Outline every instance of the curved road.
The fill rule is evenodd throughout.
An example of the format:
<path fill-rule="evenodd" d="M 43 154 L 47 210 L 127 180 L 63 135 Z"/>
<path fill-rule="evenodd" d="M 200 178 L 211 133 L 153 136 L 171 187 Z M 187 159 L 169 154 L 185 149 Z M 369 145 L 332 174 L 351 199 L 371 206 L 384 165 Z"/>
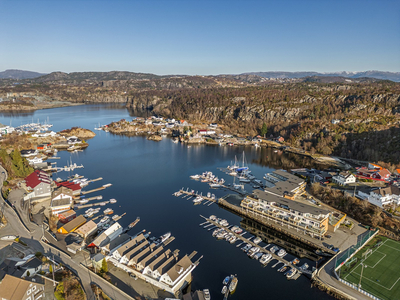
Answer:
<path fill-rule="evenodd" d="M 33 229 L 30 233 L 21 222 L 20 219 L 12 207 L 9 206 L 0 193 L 0 206 L 7 220 L 7 224 L 4 228 L 0 229 L 0 236 L 13 235 L 18 236 L 35 251 L 38 251 L 50 257 L 54 256 L 54 260 L 63 264 L 75 272 L 75 273 L 80 279 L 86 294 L 88 300 L 96 299 L 90 285 L 92 282 L 101 287 L 106 294 L 116 300 L 123 299 L 127 299 L 126 295 L 117 288 L 106 283 L 92 274 L 90 274 L 88 270 L 79 264 L 84 261 L 83 255 L 77 255 L 73 259 L 61 251 L 56 250 L 47 244 L 41 241 L 43 234 L 43 228 L 33 223 L 28 224 Z M 2 188 L 3 182 L 7 180 L 7 172 L 0 164 L 0 189 Z M 0 248 L 11 243 L 9 242 L 0 241 Z"/>

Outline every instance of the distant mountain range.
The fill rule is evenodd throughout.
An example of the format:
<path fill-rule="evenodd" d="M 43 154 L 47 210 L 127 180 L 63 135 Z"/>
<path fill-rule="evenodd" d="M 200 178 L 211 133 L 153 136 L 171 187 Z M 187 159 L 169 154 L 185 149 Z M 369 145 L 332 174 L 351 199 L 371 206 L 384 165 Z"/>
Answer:
<path fill-rule="evenodd" d="M 154 74 L 150 74 L 118 71 L 106 72 L 76 72 L 70 73 L 58 72 L 54 72 L 47 74 L 29 71 L 12 69 L 0 72 L 0 79 L 14 79 L 16 80 L 37 78 L 43 76 L 40 81 L 67 80 L 133 80 L 178 77 L 185 77 L 185 75 L 176 76 L 176 75 L 159 76 Z M 218 75 L 224 77 L 233 77 L 238 80 L 244 78 L 251 81 L 258 81 L 256 77 L 273 78 L 279 78 L 283 79 L 288 78 L 304 78 L 308 77 L 313 78 L 322 77 L 349 78 L 353 79 L 364 78 L 373 78 L 383 80 L 389 80 L 397 82 L 400 82 L 400 72 L 371 71 L 355 72 L 330 72 L 326 73 L 312 72 L 294 72 L 272 71 L 266 72 L 251 72 L 234 75 Z"/>
<path fill-rule="evenodd" d="M 266 72 L 253 72 L 243 73 L 243 75 L 254 75 L 263 77 L 268 78 L 299 78 L 319 76 L 326 77 L 343 77 L 356 79 L 357 78 L 366 78 L 364 77 L 400 82 L 400 72 L 371 71 L 355 72 L 332 72 L 328 73 L 310 72 L 289 72 L 271 71 Z"/>
<path fill-rule="evenodd" d="M 39 77 L 47 74 L 35 72 L 22 70 L 10 69 L 2 72 L 0 72 L 0 79 L 29 79 Z"/>

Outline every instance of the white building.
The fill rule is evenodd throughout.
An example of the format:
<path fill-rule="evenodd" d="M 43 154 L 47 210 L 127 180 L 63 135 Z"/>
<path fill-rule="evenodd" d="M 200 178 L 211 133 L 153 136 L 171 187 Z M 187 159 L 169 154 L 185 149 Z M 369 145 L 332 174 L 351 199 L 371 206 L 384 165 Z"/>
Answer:
<path fill-rule="evenodd" d="M 382 207 L 384 206 L 393 204 L 400 205 L 400 189 L 396 186 L 392 185 L 387 187 L 373 190 L 368 194 L 361 191 L 358 191 L 358 195 L 359 197 L 364 199 L 377 206 Z"/>
<path fill-rule="evenodd" d="M 57 189 L 53 192 L 53 195 L 51 203 L 51 210 L 53 214 L 58 215 L 63 212 L 70 210 L 72 206 L 73 202 L 73 194 L 72 190 L 62 186 Z"/>
<path fill-rule="evenodd" d="M 122 226 L 117 222 L 112 225 L 106 230 L 97 237 L 92 243 L 87 246 L 90 247 L 95 247 L 99 248 L 105 245 L 110 243 L 110 242 L 121 234 L 123 230 Z"/>
<path fill-rule="evenodd" d="M 332 179 L 333 182 L 343 186 L 351 183 L 355 183 L 356 181 L 356 177 L 352 174 L 347 171 L 342 171 L 344 172 L 340 172 L 337 176 L 333 176 Z"/>

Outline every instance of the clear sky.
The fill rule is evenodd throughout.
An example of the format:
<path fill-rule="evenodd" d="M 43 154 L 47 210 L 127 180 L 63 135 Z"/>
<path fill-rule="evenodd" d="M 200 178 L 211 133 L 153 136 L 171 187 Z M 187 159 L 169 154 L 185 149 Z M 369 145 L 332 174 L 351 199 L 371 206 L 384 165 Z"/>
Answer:
<path fill-rule="evenodd" d="M 162 74 L 228 74 L 261 71 L 317 71 L 321 72 L 378 70 L 385 71 L 400 71 L 400 1 L 376 0 L 292 0 L 253 1 L 219 0 L 155 0 L 116 0 L 112 1 L 58 0 L 47 1 L 37 0 L 0 0 L 0 71 L 7 69 L 20 69 L 41 72 L 107 71 L 116 70 Z"/>

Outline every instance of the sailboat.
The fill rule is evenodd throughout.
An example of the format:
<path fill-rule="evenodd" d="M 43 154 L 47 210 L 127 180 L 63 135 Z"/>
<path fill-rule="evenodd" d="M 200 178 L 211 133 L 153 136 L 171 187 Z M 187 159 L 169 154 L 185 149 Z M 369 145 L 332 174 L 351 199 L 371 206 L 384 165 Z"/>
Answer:
<path fill-rule="evenodd" d="M 235 154 L 235 162 L 233 165 L 231 160 L 231 166 L 230 164 L 227 168 L 230 172 L 229 171 L 229 175 L 234 176 L 238 175 L 237 174 L 236 170 L 238 169 L 237 158 Z"/>
<path fill-rule="evenodd" d="M 101 128 L 100 124 L 99 122 L 98 127 L 95 127 L 94 130 L 102 130 L 102 126 Z"/>

